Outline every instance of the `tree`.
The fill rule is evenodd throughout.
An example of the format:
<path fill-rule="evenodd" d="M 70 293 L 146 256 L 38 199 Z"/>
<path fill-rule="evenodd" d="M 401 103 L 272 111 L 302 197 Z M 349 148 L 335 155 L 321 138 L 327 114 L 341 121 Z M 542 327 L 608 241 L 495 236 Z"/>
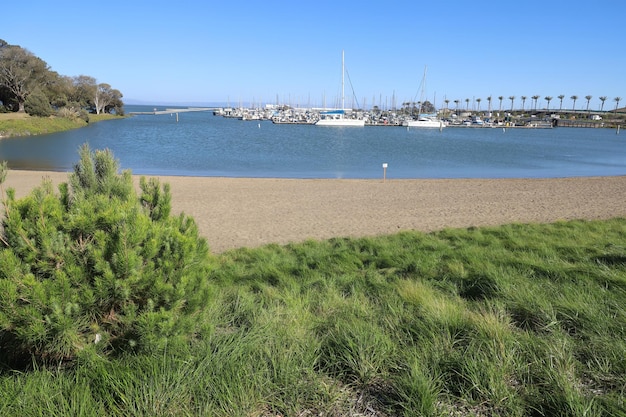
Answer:
<path fill-rule="evenodd" d="M 157 353 L 166 347 L 185 348 L 192 340 L 200 325 L 197 314 L 209 301 L 208 280 L 209 262 L 207 242 L 200 237 L 194 220 L 184 215 L 170 216 L 171 200 L 169 185 L 161 185 L 157 179 L 140 179 L 140 195 L 136 191 L 130 171 L 118 173 L 119 165 L 109 150 L 92 152 L 85 144 L 80 151 L 80 162 L 76 165 L 68 183 L 61 184 L 55 194 L 51 181 L 45 181 L 27 197 L 16 201 L 13 190 L 9 190 L 4 201 L 5 214 L 0 231 L 0 363 L 20 366 L 31 361 L 60 364 L 85 355 L 102 355 L 136 351 Z M 0 171 L 0 185 L 6 173 L 6 163 Z"/>
<path fill-rule="evenodd" d="M 469 105 L 470 99 L 468 98 L 465 99 L 466 105 L 466 111 L 470 110 L 469 109 Z"/>
<path fill-rule="evenodd" d="M 578 98 L 578 96 L 574 95 L 573 95 L 569 98 L 573 100 L 573 105 L 572 110 L 575 111 L 575 105 L 576 101 Z"/>
<path fill-rule="evenodd" d="M 532 96 L 532 98 L 534 102 L 534 109 L 536 112 L 537 108 L 537 101 L 540 96 L 539 95 L 536 95 Z"/>
<path fill-rule="evenodd" d="M 508 96 L 509 100 L 511 100 L 511 112 L 513 111 L 514 105 L 514 101 L 516 97 L 514 96 Z"/>
<path fill-rule="evenodd" d="M 492 97 L 490 96 L 487 97 L 488 105 L 488 110 L 490 114 L 491 112 L 491 107 Z"/>
<path fill-rule="evenodd" d="M 601 108 L 600 110 L 602 113 L 604 105 L 606 100 L 607 100 L 607 97 L 605 96 L 601 96 L 602 97 L 599 97 L 600 102 L 601 100 Z"/>
<path fill-rule="evenodd" d="M 53 114 L 53 110 L 50 104 L 46 95 L 39 89 L 37 89 L 30 94 L 26 100 L 24 106 L 26 111 L 30 115 L 40 117 L 48 117 Z"/>
<path fill-rule="evenodd" d="M 563 110 L 562 109 L 562 103 L 565 96 L 562 94 L 558 96 L 559 100 L 560 100 L 559 111 Z"/>
<path fill-rule="evenodd" d="M 550 101 L 554 98 L 551 96 L 547 96 L 544 98 L 547 102 L 547 109 L 549 112 L 550 108 Z"/>
<path fill-rule="evenodd" d="M 614 100 L 616 102 L 615 111 L 616 113 L 619 105 L 620 100 L 621 102 L 621 97 L 615 97 Z"/>
<path fill-rule="evenodd" d="M 592 97 L 591 95 L 587 95 L 586 97 L 585 95 L 585 98 L 587 101 L 586 111 L 588 112 L 589 110 L 590 101 Z"/>
<path fill-rule="evenodd" d="M 97 83 L 94 77 L 83 75 L 72 77 L 73 87 L 70 97 L 70 102 L 75 106 L 86 109 L 91 108 L 91 104 L 96 94 L 97 87 Z"/>
<path fill-rule="evenodd" d="M 522 112 L 524 112 L 525 104 L 525 102 L 527 98 L 526 96 L 521 96 L 522 104 Z"/>
<path fill-rule="evenodd" d="M 482 100 L 481 98 L 477 98 L 476 100 L 477 104 L 477 111 L 480 112 L 480 104 Z"/>
<path fill-rule="evenodd" d="M 25 112 L 25 103 L 27 98 L 34 90 L 42 85 L 48 73 L 48 65 L 42 60 L 33 55 L 32 53 L 18 46 L 9 45 L 4 42 L 0 48 L 0 84 L 8 89 L 12 95 L 17 105 L 17 112 Z"/>
<path fill-rule="evenodd" d="M 502 104 L 503 96 L 498 96 L 499 104 L 499 110 L 501 113 L 502 109 Z"/>
<path fill-rule="evenodd" d="M 93 100 L 94 105 L 96 114 L 107 112 L 107 108 L 111 108 L 109 107 L 123 96 L 121 94 L 118 90 L 112 89 L 110 85 L 105 83 L 101 83 L 96 86 L 95 92 Z"/>

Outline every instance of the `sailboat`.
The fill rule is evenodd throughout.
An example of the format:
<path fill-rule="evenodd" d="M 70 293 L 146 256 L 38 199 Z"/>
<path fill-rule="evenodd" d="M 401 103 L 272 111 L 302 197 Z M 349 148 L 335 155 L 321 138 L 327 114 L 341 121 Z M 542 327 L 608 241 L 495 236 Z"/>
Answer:
<path fill-rule="evenodd" d="M 425 66 L 422 82 L 420 102 L 420 106 L 417 120 L 407 120 L 403 121 L 402 126 L 408 127 L 425 128 L 437 128 L 441 129 L 447 125 L 442 120 L 435 117 L 423 115 L 422 112 L 422 104 L 424 101 L 424 88 L 426 77 L 426 72 L 427 68 Z"/>
<path fill-rule="evenodd" d="M 318 126 L 350 126 L 359 127 L 364 126 L 365 122 L 364 119 L 345 118 L 345 107 L 344 84 L 345 67 L 344 52 L 342 49 L 342 82 L 341 109 L 320 112 L 320 119 L 314 124 Z"/>

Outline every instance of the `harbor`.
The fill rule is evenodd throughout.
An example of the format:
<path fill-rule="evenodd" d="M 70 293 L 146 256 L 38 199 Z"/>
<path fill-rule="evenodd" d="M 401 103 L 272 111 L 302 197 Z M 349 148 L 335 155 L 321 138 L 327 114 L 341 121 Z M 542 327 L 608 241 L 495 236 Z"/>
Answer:
<path fill-rule="evenodd" d="M 268 119 L 251 122 L 219 115 L 218 106 L 211 110 L 183 112 L 180 108 L 157 107 L 163 113 L 148 113 L 104 123 L 93 123 L 83 129 L 30 137 L 8 138 L 0 141 L 0 152 L 11 169 L 57 171 L 71 171 L 77 159 L 77 151 L 86 141 L 94 149 L 110 149 L 120 161 L 121 167 L 142 175 L 291 178 L 383 178 L 383 164 L 387 164 L 386 178 L 535 178 L 620 175 L 626 174 L 623 136 L 610 129 L 556 128 L 550 129 L 528 128 L 484 128 L 477 124 L 460 127 L 449 125 L 441 130 L 406 127 L 374 128 L 371 123 L 359 128 L 335 128 L 301 124 L 277 124 Z M 128 112 L 151 112 L 155 106 L 128 106 Z"/>
<path fill-rule="evenodd" d="M 605 121 L 601 117 L 589 118 L 589 114 L 578 114 L 564 118 L 558 113 L 547 111 L 530 112 L 512 111 L 504 112 L 500 111 L 496 112 L 491 111 L 478 112 L 444 109 L 425 115 L 415 113 L 414 109 L 408 108 L 388 110 L 373 109 L 369 110 L 343 110 L 345 119 L 362 120 L 364 126 L 423 128 L 413 123 L 426 118 L 436 123 L 425 126 L 436 129 L 444 127 L 461 128 L 514 128 L 547 129 L 558 127 L 598 128 L 615 127 L 623 122 L 620 118 L 609 119 Z M 236 119 L 244 121 L 270 121 L 275 124 L 292 124 L 315 125 L 322 119 L 322 115 L 333 110 L 326 108 L 306 108 L 292 107 L 285 105 L 267 105 L 263 107 L 221 107 L 209 109 L 216 116 Z"/>

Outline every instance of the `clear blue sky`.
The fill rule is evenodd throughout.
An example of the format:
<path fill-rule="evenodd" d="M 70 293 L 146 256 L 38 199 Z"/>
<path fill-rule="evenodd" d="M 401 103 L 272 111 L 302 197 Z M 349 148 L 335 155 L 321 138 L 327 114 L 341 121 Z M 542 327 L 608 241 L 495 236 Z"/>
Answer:
<path fill-rule="evenodd" d="M 599 96 L 608 96 L 604 110 L 615 108 L 614 97 L 623 97 L 620 107 L 626 104 L 626 56 L 624 52 L 626 8 L 625 0 L 609 0 L 596 2 L 550 1 L 397 1 L 296 1 L 212 1 L 111 0 L 102 2 L 37 0 L 33 1 L 5 1 L 0 7 L 3 22 L 0 37 L 10 44 L 22 46 L 47 62 L 51 69 L 65 76 L 88 75 L 123 92 L 125 102 L 184 104 L 222 102 L 277 102 L 304 105 L 337 102 L 341 88 L 341 51 L 345 49 L 346 69 L 359 104 L 389 105 L 395 93 L 396 103 L 420 99 L 419 89 L 425 65 L 428 69 L 425 97 L 441 106 L 445 96 L 449 101 L 482 98 L 481 108 L 486 108 L 486 97 L 491 95 L 495 104 L 498 96 L 516 97 L 527 96 L 526 108 L 532 95 L 540 95 L 539 106 L 545 107 L 544 96 L 552 96 L 551 108 L 558 107 L 558 94 L 566 95 L 562 106 L 571 108 L 571 95 L 578 95 L 577 108 L 586 106 L 585 95 L 592 95 L 591 108 L 600 108 Z M 351 88 L 346 80 L 346 104 L 350 104 Z"/>

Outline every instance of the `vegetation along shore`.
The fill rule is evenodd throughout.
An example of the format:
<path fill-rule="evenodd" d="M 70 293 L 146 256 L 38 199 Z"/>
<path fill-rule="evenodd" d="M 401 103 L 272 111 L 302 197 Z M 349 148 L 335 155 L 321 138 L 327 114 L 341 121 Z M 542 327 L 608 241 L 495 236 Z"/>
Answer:
<path fill-rule="evenodd" d="M 6 194 L 0 248 L 0 415 L 215 415 L 438 416 L 623 415 L 626 378 L 626 223 L 623 205 L 625 178 L 604 178 L 509 182 L 520 206 L 503 225 L 445 228 L 455 215 L 468 218 L 478 213 L 453 208 L 440 214 L 443 225 L 429 233 L 412 230 L 366 237 L 333 237 L 327 240 L 307 239 L 308 232 L 286 245 L 271 244 L 211 253 L 193 218 L 179 213 L 190 200 L 177 207 L 177 185 L 122 174 L 108 152 L 82 149 L 80 162 L 69 177 L 51 176 L 32 191 L 19 172 L 2 170 L 2 188 L 21 187 Z M 346 181 L 259 181 L 259 187 L 287 208 L 264 220 L 275 227 L 292 211 L 309 211 L 310 231 L 329 220 L 307 198 L 301 199 L 291 187 L 301 185 L 320 200 L 340 202 L 352 214 L 362 215 L 363 197 L 345 196 Z M 460 199 L 469 190 L 479 207 L 494 216 L 504 208 L 493 203 L 499 189 L 488 181 L 434 182 L 433 194 L 427 194 L 427 182 L 406 182 L 428 201 L 448 189 Z M 188 179 L 191 188 L 208 201 L 256 189 L 255 182 L 204 179 Z M 390 187 L 386 198 L 402 202 L 403 182 L 352 181 L 349 188 Z M 255 233 L 244 224 L 222 223 L 222 236 Z M 397 210 L 397 225 L 403 216 L 435 216 L 424 208 Z M 563 220 L 545 223 L 529 213 L 546 209 Z M 228 208 L 262 207 L 256 193 Z M 206 205 L 197 218 L 220 217 L 215 206 Z M 390 210 L 363 222 L 395 216 Z M 532 194 L 535 187 L 556 195 Z M 567 200 L 587 194 L 577 205 Z M 207 182 L 204 192 L 197 192 L 202 180 Z M 302 206 L 288 204 L 295 196 Z"/>

